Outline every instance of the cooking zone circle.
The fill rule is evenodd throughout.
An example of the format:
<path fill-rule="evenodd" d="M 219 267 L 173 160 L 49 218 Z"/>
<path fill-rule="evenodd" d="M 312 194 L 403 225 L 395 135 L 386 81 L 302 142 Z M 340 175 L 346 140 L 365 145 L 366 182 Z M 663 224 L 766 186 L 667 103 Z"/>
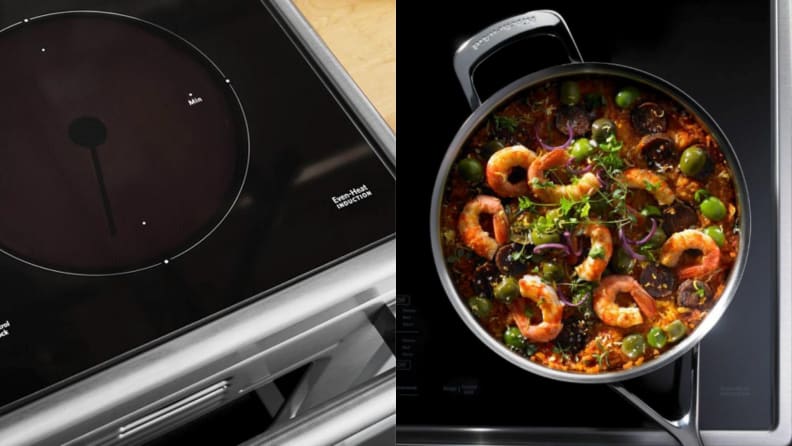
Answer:
<path fill-rule="evenodd" d="M 244 113 L 231 83 L 207 57 L 189 43 L 159 26 L 126 16 L 95 12 L 67 12 L 27 19 L 0 31 L 0 95 L 4 106 L 0 111 L 0 209 L 0 246 L 4 252 L 24 262 L 50 270 L 74 274 L 104 275 L 127 273 L 163 264 L 195 247 L 220 224 L 236 202 L 244 182 L 249 160 L 249 141 Z"/>

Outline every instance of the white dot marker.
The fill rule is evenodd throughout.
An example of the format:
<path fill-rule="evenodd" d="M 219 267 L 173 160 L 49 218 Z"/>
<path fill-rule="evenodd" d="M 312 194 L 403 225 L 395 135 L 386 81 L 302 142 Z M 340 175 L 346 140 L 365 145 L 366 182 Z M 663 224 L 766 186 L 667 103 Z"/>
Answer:
<path fill-rule="evenodd" d="M 188 96 L 191 97 L 194 95 L 192 93 L 188 93 Z"/>
<path fill-rule="evenodd" d="M 46 48 L 41 48 L 41 52 L 46 52 Z"/>
<path fill-rule="evenodd" d="M 29 19 L 24 19 L 23 21 L 24 23 L 28 23 L 29 21 Z"/>
<path fill-rule="evenodd" d="M 141 222 L 142 227 L 143 226 L 146 226 L 147 224 L 147 220 L 146 222 L 145 220 Z"/>
<path fill-rule="evenodd" d="M 228 84 L 230 84 L 231 80 L 229 79 L 225 79 L 225 82 Z"/>
<path fill-rule="evenodd" d="M 166 258 L 163 262 L 164 264 L 168 264 L 169 262 L 168 258 L 167 260 Z"/>

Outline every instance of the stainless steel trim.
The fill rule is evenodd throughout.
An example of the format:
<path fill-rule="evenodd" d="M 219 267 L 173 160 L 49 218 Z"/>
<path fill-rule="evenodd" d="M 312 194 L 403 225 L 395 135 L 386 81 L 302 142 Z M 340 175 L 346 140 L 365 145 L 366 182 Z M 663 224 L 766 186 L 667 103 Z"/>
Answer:
<path fill-rule="evenodd" d="M 284 26 L 297 41 L 305 52 L 308 59 L 318 62 L 314 67 L 329 76 L 329 81 L 342 98 L 351 105 L 357 115 L 361 117 L 364 125 L 374 139 L 374 144 L 385 149 L 385 155 L 390 163 L 396 166 L 396 138 L 395 134 L 345 70 L 340 63 L 315 32 L 311 26 L 294 5 L 291 0 L 261 0 L 263 4 L 285 19 Z"/>
<path fill-rule="evenodd" d="M 223 381 L 193 395 L 179 401 L 154 412 L 128 424 L 118 429 L 118 438 L 123 439 L 134 435 L 147 429 L 166 422 L 172 417 L 175 417 L 189 410 L 201 407 L 206 402 L 220 396 L 227 391 L 229 382 Z"/>
<path fill-rule="evenodd" d="M 4 445 L 59 444 L 75 440 L 77 444 L 90 443 L 95 436 L 117 428 L 144 414 L 184 397 L 229 376 L 227 372 L 251 365 L 248 360 L 253 352 L 260 353 L 256 363 L 268 363 L 273 369 L 273 377 L 299 365 L 296 358 L 310 358 L 313 352 L 298 351 L 290 347 L 289 340 L 300 338 L 307 330 L 345 314 L 357 312 L 359 308 L 387 305 L 395 299 L 395 240 L 384 244 L 233 313 L 62 390 L 47 396 L 0 418 L 0 437 Z M 232 380 L 229 396 L 248 384 L 241 373 Z M 320 339 L 306 338 L 301 345 L 316 345 L 321 352 Z"/>
<path fill-rule="evenodd" d="M 300 446 L 321 446 L 331 444 L 358 444 L 350 439 L 376 425 L 376 431 L 386 430 L 390 422 L 395 422 L 396 396 L 395 369 L 373 380 L 359 389 L 316 408 L 293 422 L 244 443 L 244 446 L 274 445 L 285 446 L 289 445 Z"/>
<path fill-rule="evenodd" d="M 339 444 L 342 446 L 347 445 L 351 446 L 355 445 L 376 446 L 389 446 L 395 444 L 395 437 L 396 415 L 394 414 L 379 422 L 375 423 L 353 435 L 347 438 Z"/>
<path fill-rule="evenodd" d="M 681 367 L 680 378 L 689 380 L 690 392 L 688 403 L 683 412 L 678 418 L 670 419 L 660 413 L 646 401 L 630 390 L 622 383 L 613 383 L 609 386 L 617 392 L 667 431 L 679 442 L 680 446 L 702 446 L 702 442 L 698 419 L 699 419 L 699 404 L 700 400 L 699 385 L 699 344 L 692 347 L 690 365 Z"/>

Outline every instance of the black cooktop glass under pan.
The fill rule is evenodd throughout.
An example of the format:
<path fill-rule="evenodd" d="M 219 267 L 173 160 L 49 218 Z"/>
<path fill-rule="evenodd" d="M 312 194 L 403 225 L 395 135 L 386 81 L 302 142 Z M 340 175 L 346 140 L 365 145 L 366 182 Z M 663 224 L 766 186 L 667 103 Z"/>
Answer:
<path fill-rule="evenodd" d="M 394 178 L 361 129 L 263 5 L 255 0 L 216 2 L 76 1 L 0 2 L 0 167 L 0 370 L 0 404 L 5 412 L 24 400 L 224 312 L 252 298 L 259 297 L 368 246 L 389 238 L 394 233 Z"/>

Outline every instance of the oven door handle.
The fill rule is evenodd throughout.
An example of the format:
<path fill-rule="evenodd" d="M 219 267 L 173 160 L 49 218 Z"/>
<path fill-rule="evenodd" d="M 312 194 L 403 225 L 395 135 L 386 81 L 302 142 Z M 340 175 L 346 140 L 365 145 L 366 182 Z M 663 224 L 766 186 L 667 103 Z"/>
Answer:
<path fill-rule="evenodd" d="M 305 446 L 335 444 L 342 442 L 353 444 L 360 444 L 389 430 L 395 433 L 396 389 L 396 380 L 395 369 L 388 371 L 353 390 L 305 412 L 283 424 L 242 444 L 246 446 L 259 446 L 276 444 L 281 446 L 296 445 Z"/>

